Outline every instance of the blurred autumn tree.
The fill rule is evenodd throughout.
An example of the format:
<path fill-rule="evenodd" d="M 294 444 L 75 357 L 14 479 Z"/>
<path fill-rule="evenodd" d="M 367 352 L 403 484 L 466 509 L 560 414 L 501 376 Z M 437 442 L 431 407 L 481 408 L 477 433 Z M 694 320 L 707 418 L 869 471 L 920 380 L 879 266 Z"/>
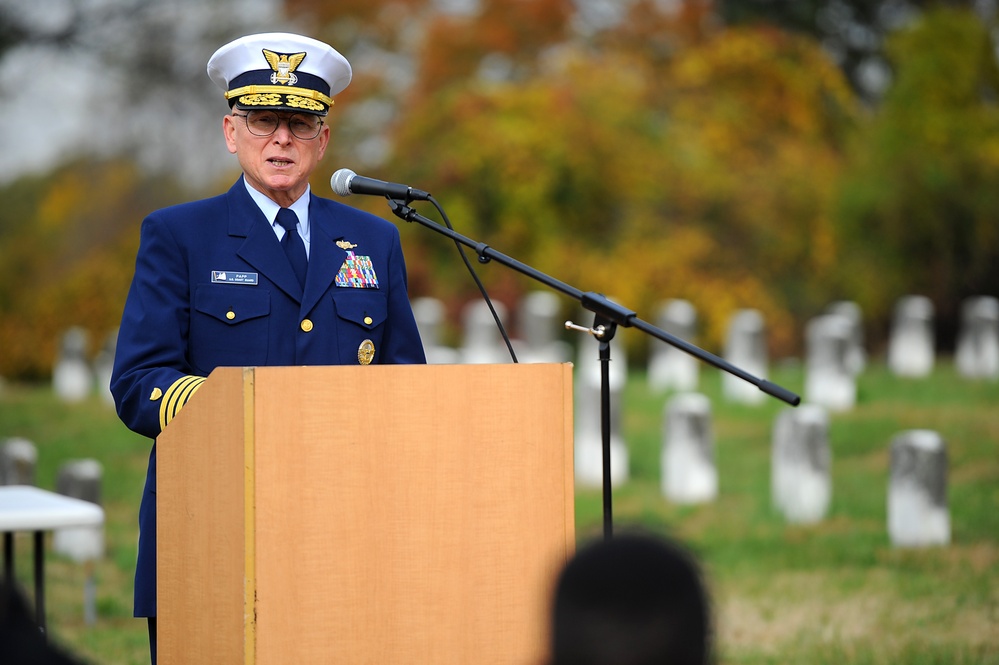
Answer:
<path fill-rule="evenodd" d="M 548 52 L 530 79 L 493 82 L 476 78 L 420 97 L 410 108 L 393 142 L 397 150 L 390 171 L 407 182 L 430 183 L 460 230 L 579 288 L 613 295 L 646 318 L 660 300 L 676 297 L 691 299 L 702 314 L 707 342 L 718 348 L 728 316 L 739 307 L 758 307 L 767 314 L 776 348 L 793 349 L 797 341 L 792 313 L 821 306 L 828 294 L 818 287 L 836 264 L 832 229 L 827 213 L 842 164 L 842 148 L 854 122 L 853 100 L 844 78 L 814 42 L 764 27 L 695 34 L 674 57 L 653 59 L 632 49 L 566 47 Z M 433 260 L 431 276 L 414 270 L 413 289 L 439 295 L 470 294 L 450 245 L 436 236 L 412 239 Z M 489 274 L 493 284 L 510 285 L 505 275 Z M 538 286 L 521 282 L 519 290 Z"/>
<path fill-rule="evenodd" d="M 905 292 L 931 295 L 942 323 L 954 327 L 961 297 L 999 291 L 995 38 L 969 8 L 920 13 L 929 2 L 810 0 L 808 3 L 632 0 L 624 3 L 588 2 L 584 0 L 286 0 L 292 24 L 274 27 L 296 29 L 327 40 L 351 58 L 354 83 L 339 98 L 330 119 L 335 138 L 325 164 L 312 180 L 319 195 L 328 195 L 327 176 L 340 166 L 433 191 L 461 232 L 584 290 L 602 291 L 637 310 L 644 319 L 662 298 L 686 297 L 695 304 L 703 319 L 700 343 L 717 351 L 729 312 L 751 306 L 766 314 L 774 356 L 800 352 L 802 323 L 834 299 L 858 299 L 874 333 L 868 339 L 883 339 L 891 304 Z M 155 48 L 133 45 L 144 57 L 133 77 L 165 67 L 164 93 L 143 95 L 144 105 L 121 117 L 147 118 L 130 129 L 115 119 L 115 133 L 139 138 L 154 150 L 106 161 L 73 161 L 44 177 L 23 178 L 2 189 L 6 207 L 0 216 L 0 375 L 18 378 L 46 378 L 60 330 L 74 323 L 84 325 L 96 341 L 116 325 L 133 265 L 139 220 L 153 208 L 223 190 L 231 183 L 232 171 L 184 184 L 155 173 L 162 155 L 198 157 L 198 164 L 233 164 L 219 145 L 195 138 L 191 128 L 204 124 L 189 108 L 167 104 L 172 79 L 200 70 L 211 48 L 162 37 Z M 444 237 L 403 225 L 413 295 L 434 295 L 450 302 L 452 314 L 476 294 L 453 247 Z M 875 34 L 877 43 L 861 40 L 889 64 L 889 83 L 876 97 L 857 95 L 856 72 L 834 47 L 837 36 L 844 40 Z M 479 267 L 496 298 L 510 303 L 537 284 L 495 265 Z M 161 17 L 149 3 L 120 0 L 136 11 L 152 11 L 161 20 L 184 15 L 191 31 L 204 22 L 188 0 Z M 390 217 L 383 200 L 356 197 L 349 202 Z M 19 37 L 0 21 L 0 47 L 11 49 Z M 103 72 L 129 67 L 131 56 L 108 60 Z M 213 46 L 223 40 L 212 22 L 205 34 Z M 166 107 L 170 122 L 152 112 Z"/>
<path fill-rule="evenodd" d="M 91 339 L 98 344 L 117 325 L 131 277 L 138 240 L 135 222 L 153 209 L 177 200 L 180 191 L 163 180 L 144 176 L 127 160 L 96 162 L 82 160 L 69 164 L 45 177 L 23 178 L 0 191 L 5 207 L 0 227 L 0 375 L 35 380 L 48 378 L 62 332 L 71 325 L 79 325 L 91 332 Z"/>
<path fill-rule="evenodd" d="M 873 317 L 885 318 L 896 297 L 910 292 L 929 296 L 936 306 L 939 330 L 945 348 L 952 347 L 962 299 L 970 295 L 999 295 L 999 81 L 994 45 L 985 26 L 969 12 L 938 8 L 890 39 L 888 50 L 897 77 L 878 110 L 854 139 L 837 209 L 845 252 L 839 274 L 845 287 Z"/>
<path fill-rule="evenodd" d="M 893 73 L 886 47 L 886 38 L 920 16 L 925 10 L 943 6 L 961 8 L 970 12 L 977 12 L 985 22 L 994 21 L 997 8 L 994 0 L 898 0 L 882 1 L 860 0 L 718 0 L 717 8 L 723 22 L 729 26 L 760 23 L 807 35 L 821 42 L 824 49 L 845 72 L 855 91 L 865 100 L 876 103 L 886 90 Z"/>

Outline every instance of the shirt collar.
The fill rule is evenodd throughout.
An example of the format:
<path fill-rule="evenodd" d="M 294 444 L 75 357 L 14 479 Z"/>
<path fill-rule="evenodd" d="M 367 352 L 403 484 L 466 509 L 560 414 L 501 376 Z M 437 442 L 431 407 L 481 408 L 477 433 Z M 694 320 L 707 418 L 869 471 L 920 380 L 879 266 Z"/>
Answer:
<path fill-rule="evenodd" d="M 281 207 L 271 199 L 248 184 L 243 177 L 244 185 L 249 194 L 273 228 L 276 224 L 276 216 Z M 310 235 L 309 215 L 308 215 L 311 192 L 311 186 L 307 185 L 306 192 L 289 207 L 296 213 L 299 220 L 300 234 L 307 243 Z"/>

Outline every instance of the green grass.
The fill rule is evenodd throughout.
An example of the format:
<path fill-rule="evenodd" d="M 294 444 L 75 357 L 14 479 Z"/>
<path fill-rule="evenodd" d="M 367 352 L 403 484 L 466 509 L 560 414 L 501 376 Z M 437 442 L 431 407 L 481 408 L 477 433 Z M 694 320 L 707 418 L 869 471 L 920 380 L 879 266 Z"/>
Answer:
<path fill-rule="evenodd" d="M 833 461 L 833 498 L 828 517 L 816 526 L 789 526 L 770 505 L 770 462 L 771 426 L 777 414 L 788 406 L 774 399 L 758 406 L 732 405 L 722 399 L 720 372 L 702 369 L 701 390 L 711 398 L 720 498 L 704 506 L 675 506 L 660 497 L 659 460 L 663 411 L 670 394 L 652 394 L 640 376 L 633 376 L 625 392 L 624 429 L 631 457 L 630 482 L 614 492 L 614 529 L 637 527 L 681 538 L 702 559 L 716 607 L 719 661 L 723 663 L 999 663 L 999 383 L 963 380 L 945 363 L 928 379 L 900 380 L 876 365 L 860 377 L 857 408 L 830 416 L 830 439 Z M 937 430 L 947 442 L 952 545 L 915 550 L 892 548 L 886 532 L 890 441 L 894 435 L 909 428 Z M 600 491 L 579 492 L 576 521 L 581 539 L 599 537 L 602 518 Z M 773 380 L 800 393 L 804 381 L 799 368 L 780 368 Z"/>
<path fill-rule="evenodd" d="M 771 398 L 757 407 L 726 404 L 717 370 L 701 368 L 701 390 L 711 398 L 720 488 L 718 500 L 700 506 L 676 506 L 663 499 L 659 489 L 659 459 L 664 406 L 670 394 L 651 393 L 641 375 L 633 374 L 625 392 L 622 425 L 631 460 L 630 482 L 614 491 L 614 521 L 617 531 L 638 527 L 682 539 L 702 560 L 716 613 L 718 661 L 723 664 L 980 664 L 999 662 L 999 383 L 963 380 L 944 362 L 929 379 L 900 380 L 875 364 L 860 379 L 857 408 L 831 415 L 830 437 L 833 457 L 833 500 L 828 518 L 814 526 L 790 526 L 771 508 L 769 482 L 771 425 L 785 405 Z M 50 554 L 48 562 L 48 616 L 51 637 L 93 663 L 109 665 L 147 663 L 145 624 L 131 617 L 132 575 L 136 551 L 136 517 L 148 450 L 147 441 L 127 431 L 97 397 L 81 405 L 59 405 L 45 387 L 14 386 L 0 392 L 0 437 L 23 436 L 39 446 L 38 486 L 53 489 L 58 465 L 71 458 L 93 457 L 104 464 L 104 503 L 107 514 L 107 556 L 96 565 L 98 622 L 86 627 L 83 618 L 84 567 Z M 937 430 L 948 444 L 952 545 L 911 551 L 891 547 L 885 530 L 889 441 L 900 431 L 919 428 Z M 580 541 L 601 537 L 602 499 L 599 489 L 577 492 L 577 531 Z M 18 575 L 30 590 L 30 539 L 18 536 Z M 781 367 L 772 379 L 799 393 L 804 382 L 799 367 Z"/>

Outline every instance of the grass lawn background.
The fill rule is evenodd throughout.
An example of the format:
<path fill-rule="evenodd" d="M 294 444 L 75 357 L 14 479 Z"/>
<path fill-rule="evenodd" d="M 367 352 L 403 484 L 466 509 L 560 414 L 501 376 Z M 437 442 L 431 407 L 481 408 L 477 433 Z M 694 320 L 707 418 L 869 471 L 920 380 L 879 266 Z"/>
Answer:
<path fill-rule="evenodd" d="M 927 379 L 899 379 L 875 363 L 859 378 L 857 408 L 830 416 L 833 494 L 829 517 L 815 526 L 789 526 L 770 506 L 770 444 L 774 418 L 786 405 L 772 398 L 757 406 L 733 405 L 722 399 L 720 372 L 702 365 L 699 390 L 710 397 L 719 479 L 719 499 L 701 506 L 672 506 L 660 494 L 659 466 L 664 410 L 670 394 L 650 391 L 642 373 L 632 372 L 624 392 L 620 423 L 630 453 L 630 481 L 614 492 L 614 522 L 616 531 L 637 527 L 681 539 L 702 561 L 715 606 L 718 663 L 955 664 L 999 663 L 999 382 L 963 380 L 945 359 Z M 47 386 L 8 385 L 0 391 L 0 439 L 17 436 L 31 440 L 38 448 L 37 486 L 54 490 L 57 468 L 68 459 L 93 458 L 102 462 L 107 554 L 96 566 L 98 622 L 88 627 L 83 620 L 84 567 L 50 554 L 47 563 L 47 619 L 53 640 L 95 664 L 126 665 L 148 662 L 145 623 L 131 617 L 132 576 L 136 552 L 136 520 L 149 443 L 121 426 L 112 409 L 95 397 L 81 404 L 60 405 Z M 947 443 L 952 542 L 947 548 L 893 549 L 887 538 L 886 511 L 890 440 L 908 428 L 938 431 Z M 580 542 L 602 536 L 601 490 L 577 490 L 577 534 Z M 31 592 L 30 535 L 17 536 L 17 576 Z M 776 366 L 771 379 L 800 394 L 804 380 L 799 366 Z"/>

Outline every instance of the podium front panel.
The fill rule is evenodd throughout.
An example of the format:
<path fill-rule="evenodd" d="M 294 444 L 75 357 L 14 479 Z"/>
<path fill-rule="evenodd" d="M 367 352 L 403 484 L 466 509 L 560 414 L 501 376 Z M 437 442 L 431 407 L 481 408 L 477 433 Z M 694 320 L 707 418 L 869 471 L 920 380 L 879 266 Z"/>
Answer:
<path fill-rule="evenodd" d="M 571 365 L 523 365 L 383 366 L 249 369 L 225 403 L 241 407 L 242 442 L 222 444 L 236 449 L 244 475 L 228 482 L 242 492 L 241 507 L 215 514 L 232 523 L 226 532 L 239 544 L 221 565 L 240 564 L 244 581 L 241 612 L 242 660 L 214 659 L 210 662 L 309 663 L 539 663 L 545 658 L 550 597 L 554 579 L 574 548 Z M 213 385 L 214 374 L 177 419 L 202 420 L 197 401 Z M 210 603 L 232 621 L 232 603 Z"/>

